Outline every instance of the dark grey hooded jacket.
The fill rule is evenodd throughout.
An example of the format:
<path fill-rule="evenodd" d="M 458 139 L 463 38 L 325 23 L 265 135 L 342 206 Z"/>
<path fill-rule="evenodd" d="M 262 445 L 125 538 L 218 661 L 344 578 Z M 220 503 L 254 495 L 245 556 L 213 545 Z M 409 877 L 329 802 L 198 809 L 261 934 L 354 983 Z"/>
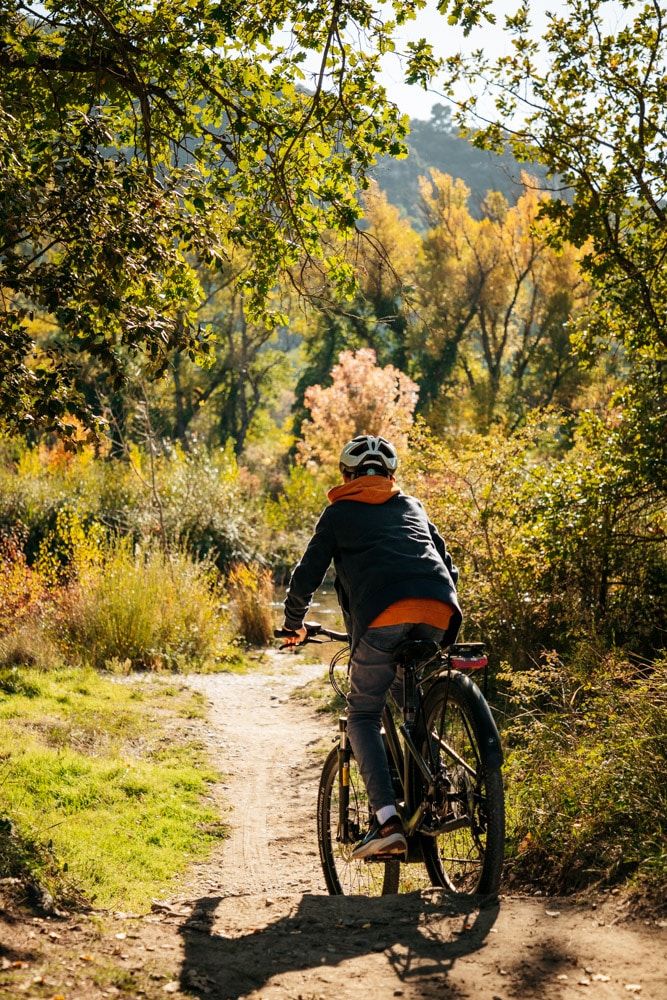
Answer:
<path fill-rule="evenodd" d="M 428 518 L 420 501 L 403 493 L 386 478 L 365 476 L 329 492 L 331 504 L 322 514 L 302 558 L 292 573 L 285 602 L 285 626 L 295 630 L 302 625 L 315 591 L 321 584 L 333 559 L 336 576 L 335 586 L 353 651 L 361 637 L 375 618 L 395 602 L 408 598 L 431 598 L 450 604 L 455 609 L 442 644 L 448 645 L 454 642 L 462 620 L 455 587 L 459 575 L 443 539 Z"/>

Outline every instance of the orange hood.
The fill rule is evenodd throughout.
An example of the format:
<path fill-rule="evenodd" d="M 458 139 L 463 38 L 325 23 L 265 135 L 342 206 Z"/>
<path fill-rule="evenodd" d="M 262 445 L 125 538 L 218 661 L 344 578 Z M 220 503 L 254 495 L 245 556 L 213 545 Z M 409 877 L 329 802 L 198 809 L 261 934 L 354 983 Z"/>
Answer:
<path fill-rule="evenodd" d="M 372 504 L 382 504 L 394 496 L 398 495 L 401 491 L 393 479 L 380 476 L 359 476 L 350 482 L 342 484 L 328 491 L 328 498 L 331 504 L 341 500 L 349 500 Z"/>

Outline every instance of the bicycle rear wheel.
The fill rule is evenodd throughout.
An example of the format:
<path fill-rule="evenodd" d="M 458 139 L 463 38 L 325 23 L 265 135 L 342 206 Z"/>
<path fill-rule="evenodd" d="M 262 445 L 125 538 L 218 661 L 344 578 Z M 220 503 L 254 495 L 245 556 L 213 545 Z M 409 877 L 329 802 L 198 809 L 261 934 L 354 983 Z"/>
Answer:
<path fill-rule="evenodd" d="M 500 767 L 486 765 L 482 750 L 495 726 L 479 691 L 468 676 L 455 672 L 435 682 L 427 693 L 424 704 L 424 719 L 417 743 L 425 759 L 429 761 L 429 743 L 436 767 L 436 792 L 428 822 L 433 830 L 444 828 L 435 835 L 421 837 L 424 861 L 433 885 L 446 887 L 457 893 L 496 893 L 499 887 L 503 862 L 505 833 L 503 784 Z M 417 771 L 414 778 L 424 781 Z"/>
<path fill-rule="evenodd" d="M 339 813 L 339 792 L 338 749 L 334 747 L 326 759 L 321 777 L 318 796 L 318 841 L 321 860 L 327 887 L 330 894 L 377 896 L 387 894 L 395 894 L 398 890 L 400 871 L 400 862 L 396 860 L 384 862 L 370 862 L 351 858 L 355 843 L 365 835 L 370 825 L 370 809 L 364 783 L 356 761 L 350 753 L 350 767 L 348 821 L 352 843 L 342 843 L 337 840 L 337 832 Z"/>

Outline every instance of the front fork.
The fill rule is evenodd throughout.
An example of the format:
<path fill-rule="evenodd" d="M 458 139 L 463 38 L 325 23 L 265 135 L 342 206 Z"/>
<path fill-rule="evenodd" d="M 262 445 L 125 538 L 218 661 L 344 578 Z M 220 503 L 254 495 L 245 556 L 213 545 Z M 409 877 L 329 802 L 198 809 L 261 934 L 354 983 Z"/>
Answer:
<path fill-rule="evenodd" d="M 340 716 L 339 722 L 338 769 L 339 793 L 339 810 L 337 832 L 337 841 L 341 843 L 350 843 L 353 838 L 350 837 L 348 821 L 349 809 L 349 798 L 350 750 L 347 732 L 347 716 Z"/>

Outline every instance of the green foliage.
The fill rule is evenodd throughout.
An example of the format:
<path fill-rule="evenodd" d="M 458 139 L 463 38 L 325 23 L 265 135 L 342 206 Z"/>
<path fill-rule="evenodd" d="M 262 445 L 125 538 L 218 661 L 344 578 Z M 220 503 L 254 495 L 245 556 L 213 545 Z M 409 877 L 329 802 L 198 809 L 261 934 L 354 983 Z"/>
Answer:
<path fill-rule="evenodd" d="M 177 449 L 170 450 L 158 462 L 159 490 L 164 525 L 169 543 L 189 549 L 198 559 L 210 559 L 223 569 L 235 562 L 251 560 L 256 553 L 258 525 L 260 521 L 260 501 L 257 495 L 258 481 L 239 465 L 234 455 L 233 445 L 230 440 L 224 449 L 200 450 L 184 453 Z"/>
<path fill-rule="evenodd" d="M 461 435 L 446 446 L 420 428 L 413 438 L 413 450 L 404 474 L 417 494 L 425 500 L 432 517 L 445 536 L 462 573 L 459 584 L 467 638 L 478 635 L 490 642 L 497 656 L 522 669 L 537 661 L 542 650 L 555 648 L 564 656 L 585 636 L 613 647 L 616 643 L 650 658 L 665 644 L 660 625 L 666 598 L 667 542 L 663 495 L 631 473 L 624 475 L 611 433 L 583 433 L 575 449 L 559 459 L 547 460 L 544 446 L 559 425 L 535 423 L 509 437 Z"/>
<path fill-rule="evenodd" d="M 567 665 L 554 653 L 546 654 L 541 665 L 528 673 L 502 675 L 515 705 L 515 715 L 504 735 L 509 748 L 506 764 L 509 810 L 508 837 L 512 878 L 523 883 L 539 884 L 544 892 L 565 893 L 596 885 L 613 885 L 631 876 L 635 881 L 663 887 L 667 873 L 664 820 L 667 808 L 664 782 L 656 779 L 667 767 L 667 665 L 664 660 L 650 667 L 633 665 L 613 652 L 602 658 L 583 644 L 574 663 Z"/>
<path fill-rule="evenodd" d="M 3 875 L 19 877 L 52 893 L 58 903 L 74 902 L 76 894 L 100 905 L 143 910 L 195 854 L 202 856 L 224 832 L 215 811 L 204 801 L 213 778 L 201 746 L 186 737 L 175 709 L 184 712 L 197 708 L 197 695 L 181 688 L 177 704 L 164 685 L 153 682 L 118 683 L 100 677 L 90 670 L 60 670 L 34 676 L 28 671 L 23 672 L 24 683 L 31 687 L 30 693 L 0 689 L 0 773 L 3 789 L 3 807 L 13 822 L 0 825 L 0 863 Z M 40 846 L 50 841 L 50 849 Z"/>
<path fill-rule="evenodd" d="M 75 514 L 83 526 L 103 525 L 110 535 L 128 536 L 136 543 L 148 545 L 164 528 L 168 545 L 189 549 L 197 559 L 213 558 L 221 568 L 235 561 L 251 558 L 255 548 L 259 504 L 255 494 L 257 483 L 239 467 L 231 449 L 184 453 L 177 446 L 155 456 L 156 494 L 150 489 L 150 456 L 136 448 L 130 448 L 129 460 L 103 460 L 89 445 L 72 454 L 58 446 L 24 449 L 17 461 L 0 463 L 0 532 L 9 539 L 18 534 L 13 544 L 12 572 L 18 573 L 19 552 L 24 553 L 27 562 L 23 576 L 24 589 L 30 586 L 29 566 L 38 560 L 40 552 L 49 552 L 64 570 L 69 561 L 70 543 L 63 535 L 66 518 Z"/>
<path fill-rule="evenodd" d="M 325 486 L 318 475 L 300 464 L 290 469 L 275 497 L 270 495 L 265 499 L 264 516 L 266 528 L 266 554 L 279 576 L 284 576 L 292 570 L 310 538 L 316 521 L 327 502 Z"/>
<path fill-rule="evenodd" d="M 390 45 L 394 23 L 381 21 L 370 4 L 321 2 L 294 10 L 272 0 L 225 9 L 211 0 L 186 9 L 175 0 L 140 6 L 126 2 L 21 4 L 11 0 L 2 12 L 0 140 L 3 197 L 0 206 L 5 297 L 2 317 L 0 414 L 23 429 L 41 420 L 67 434 L 74 430 L 68 412 L 89 423 L 100 416 L 100 407 L 84 396 L 75 382 L 81 361 L 91 357 L 117 389 L 132 372 L 127 362 L 137 358 L 151 378 L 166 370 L 172 351 L 185 351 L 192 359 L 207 357 L 210 340 L 194 314 L 203 293 L 192 262 L 221 267 L 232 263 L 235 283 L 246 292 L 251 319 L 263 310 L 279 273 L 303 274 L 309 264 L 348 295 L 355 280 L 339 251 L 324 253 L 331 233 L 349 239 L 361 214 L 356 195 L 378 155 L 402 153 L 407 124 L 375 81 L 378 55 Z M 322 63 L 312 91 L 301 67 L 304 49 L 321 53 Z M 35 326 L 35 315 L 56 331 L 45 345 Z M 352 41 L 359 32 L 366 39 L 362 52 Z M 420 74 L 428 71 L 422 46 Z"/>
<path fill-rule="evenodd" d="M 640 420 L 626 437 L 628 446 L 656 470 L 662 484 L 665 480 L 663 445 L 667 423 L 664 388 L 667 341 L 667 273 L 663 265 L 667 241 L 667 226 L 662 197 L 667 181 L 666 112 L 664 64 L 667 53 L 667 25 L 664 4 L 623 3 L 611 28 L 606 0 L 571 1 L 559 15 L 551 16 L 541 43 L 534 35 L 526 7 L 507 21 L 514 53 L 490 66 L 482 54 L 468 65 L 459 55 L 449 60 L 450 87 L 463 78 L 477 81 L 481 74 L 496 87 L 496 119 L 474 137 L 474 143 L 498 150 L 507 144 L 519 159 L 538 159 L 567 193 L 543 204 L 542 214 L 550 221 L 553 246 L 568 241 L 584 249 L 582 268 L 600 295 L 576 334 L 580 351 L 593 355 L 601 344 L 622 344 L 632 390 L 620 398 L 628 408 L 627 419 Z M 472 123 L 477 96 L 462 105 L 462 119 Z M 651 455 L 653 443 L 658 443 L 658 455 Z"/>

